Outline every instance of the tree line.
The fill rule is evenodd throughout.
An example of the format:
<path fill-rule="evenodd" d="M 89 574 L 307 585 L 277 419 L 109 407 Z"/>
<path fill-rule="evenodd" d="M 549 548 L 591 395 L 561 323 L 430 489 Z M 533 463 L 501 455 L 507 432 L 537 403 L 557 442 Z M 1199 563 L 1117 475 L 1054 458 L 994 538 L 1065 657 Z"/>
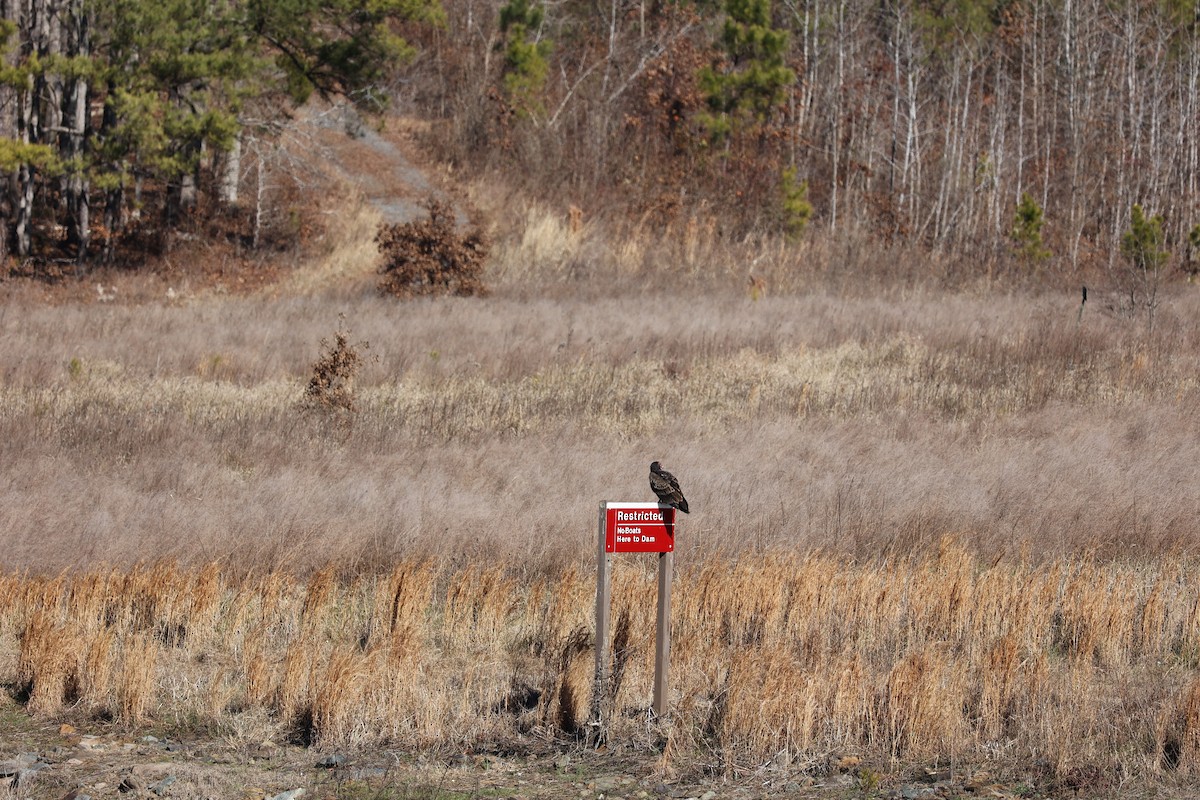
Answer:
<path fill-rule="evenodd" d="M 1139 224 L 1147 247 L 1170 258 L 1132 259 L 1148 270 L 1172 260 L 1194 271 L 1200 251 L 1200 4 L 1195 0 L 752 0 L 351 0 L 0 0 L 0 215 L 0 258 L 50 257 L 80 262 L 103 257 L 137 224 L 171 227 L 204 200 L 213 208 L 237 203 L 242 147 L 314 92 L 344 95 L 366 109 L 397 101 L 411 112 L 441 120 L 437 144 L 445 157 L 476 169 L 497 169 L 532 193 L 667 225 L 706 213 L 730 235 L 854 231 L 949 252 L 1058 269 L 1113 265 L 1130 252 L 1124 238 Z"/>
<path fill-rule="evenodd" d="M 998 256 L 1062 270 L 1119 263 L 1135 206 L 1160 221 L 1162 240 L 1182 266 L 1194 269 L 1200 237 L 1200 5 L 1194 0 L 753 0 L 509 0 L 499 19 L 476 0 L 445 0 L 450 33 L 434 43 L 438 56 L 429 72 L 449 108 L 459 153 L 487 153 L 495 163 L 515 162 L 530 181 L 567 197 L 630 198 L 646 215 L 672 219 L 708 207 L 731 232 L 812 228 L 867 231 L 874 236 L 992 259 Z"/>
<path fill-rule="evenodd" d="M 237 203 L 242 139 L 250 126 L 269 126 L 314 92 L 337 93 L 368 107 L 381 101 L 379 86 L 412 51 L 397 26 L 417 20 L 438 21 L 441 10 L 434 0 L 0 0 L 0 169 L 7 179 L 0 186 L 0 260 L 35 258 L 80 262 L 112 255 L 114 244 L 136 224 L 170 228 L 204 197 L 216 205 Z"/>

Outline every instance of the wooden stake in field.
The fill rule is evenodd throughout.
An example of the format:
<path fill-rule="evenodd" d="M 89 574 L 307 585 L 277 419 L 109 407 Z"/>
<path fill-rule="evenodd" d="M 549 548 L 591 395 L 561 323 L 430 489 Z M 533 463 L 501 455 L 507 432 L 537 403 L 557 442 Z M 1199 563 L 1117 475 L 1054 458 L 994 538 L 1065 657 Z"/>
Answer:
<path fill-rule="evenodd" d="M 598 562 L 596 606 L 596 655 L 590 723 L 592 731 L 588 739 L 594 744 L 602 740 L 611 710 L 606 707 L 606 689 L 609 679 L 608 657 L 611 598 L 611 560 L 614 553 L 657 553 L 659 557 L 655 674 L 652 710 L 656 717 L 663 718 L 668 714 L 669 659 L 670 649 L 670 606 L 675 532 L 676 508 L 660 503 L 640 503 L 608 502 L 599 506 Z"/>

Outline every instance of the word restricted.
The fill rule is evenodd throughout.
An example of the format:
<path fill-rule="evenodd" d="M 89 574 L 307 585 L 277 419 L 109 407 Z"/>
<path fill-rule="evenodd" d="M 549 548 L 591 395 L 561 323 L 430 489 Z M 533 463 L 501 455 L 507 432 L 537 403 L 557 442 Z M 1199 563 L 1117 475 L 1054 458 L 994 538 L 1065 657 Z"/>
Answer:
<path fill-rule="evenodd" d="M 659 553 L 672 552 L 674 548 L 675 509 L 655 503 L 607 503 L 605 507 L 605 550 L 610 553 Z"/>

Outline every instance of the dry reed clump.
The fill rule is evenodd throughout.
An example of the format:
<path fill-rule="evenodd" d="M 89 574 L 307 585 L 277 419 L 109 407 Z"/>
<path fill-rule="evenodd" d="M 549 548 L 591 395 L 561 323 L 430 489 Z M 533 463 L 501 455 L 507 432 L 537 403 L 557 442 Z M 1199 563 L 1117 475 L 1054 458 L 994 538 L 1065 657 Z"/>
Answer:
<path fill-rule="evenodd" d="M 1200 593 L 1200 564 L 1186 560 L 1158 565 L 1064 559 L 1038 565 L 1005 559 L 984 563 L 948 539 L 926 556 L 861 563 L 825 555 L 764 554 L 686 562 L 677 575 L 673 629 L 671 759 L 697 760 L 736 775 L 773 759 L 817 769 L 828 752 L 852 752 L 881 764 L 926 764 L 945 760 L 1017 771 L 1042 763 L 1043 782 L 1194 774 L 1200 749 L 1200 690 L 1193 674 L 1200 649 L 1195 617 Z M 330 568 L 301 580 L 281 573 L 235 578 L 211 564 L 191 570 L 169 563 L 43 579 L 6 577 L 2 646 L 16 651 L 7 680 L 20 688 L 30 714 L 51 718 L 106 712 L 130 725 L 207 715 L 212 726 L 245 714 L 272 716 L 295 740 L 329 746 L 464 748 L 526 734 L 583 736 L 592 697 L 591 575 L 586 571 L 524 577 L 514 563 L 485 568 L 410 561 L 348 579 Z M 607 697 L 610 740 L 653 748 L 640 721 L 652 689 L 655 579 L 649 563 L 623 558 L 613 576 L 613 678 Z"/>
<path fill-rule="evenodd" d="M 580 270 L 584 269 L 581 253 L 589 234 L 583 222 L 582 211 L 574 207 L 570 208 L 565 216 L 537 206 L 526 209 L 519 236 L 507 238 L 497 244 L 491 272 L 497 281 L 509 283 L 532 282 L 560 282 L 577 277 Z"/>
<path fill-rule="evenodd" d="M 344 189 L 337 200 L 341 210 L 338 223 L 329 225 L 324 238 L 324 246 L 306 254 L 301 263 L 282 278 L 281 285 L 290 294 L 310 294 L 321 291 L 345 291 L 349 288 L 366 285 L 374 276 L 379 252 L 373 240 L 383 221 L 379 211 L 370 204 L 361 192 Z"/>

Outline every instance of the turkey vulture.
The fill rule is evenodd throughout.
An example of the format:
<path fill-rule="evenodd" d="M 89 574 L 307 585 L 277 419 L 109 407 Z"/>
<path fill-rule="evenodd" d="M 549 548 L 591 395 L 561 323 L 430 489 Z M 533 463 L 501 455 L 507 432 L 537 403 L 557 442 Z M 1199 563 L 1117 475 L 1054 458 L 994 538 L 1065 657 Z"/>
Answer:
<path fill-rule="evenodd" d="M 681 490 L 677 479 L 670 473 L 662 469 L 659 462 L 655 461 L 650 466 L 650 472 L 649 479 L 651 488 L 658 498 L 660 503 L 674 507 L 685 513 L 688 513 L 688 504 Z"/>

